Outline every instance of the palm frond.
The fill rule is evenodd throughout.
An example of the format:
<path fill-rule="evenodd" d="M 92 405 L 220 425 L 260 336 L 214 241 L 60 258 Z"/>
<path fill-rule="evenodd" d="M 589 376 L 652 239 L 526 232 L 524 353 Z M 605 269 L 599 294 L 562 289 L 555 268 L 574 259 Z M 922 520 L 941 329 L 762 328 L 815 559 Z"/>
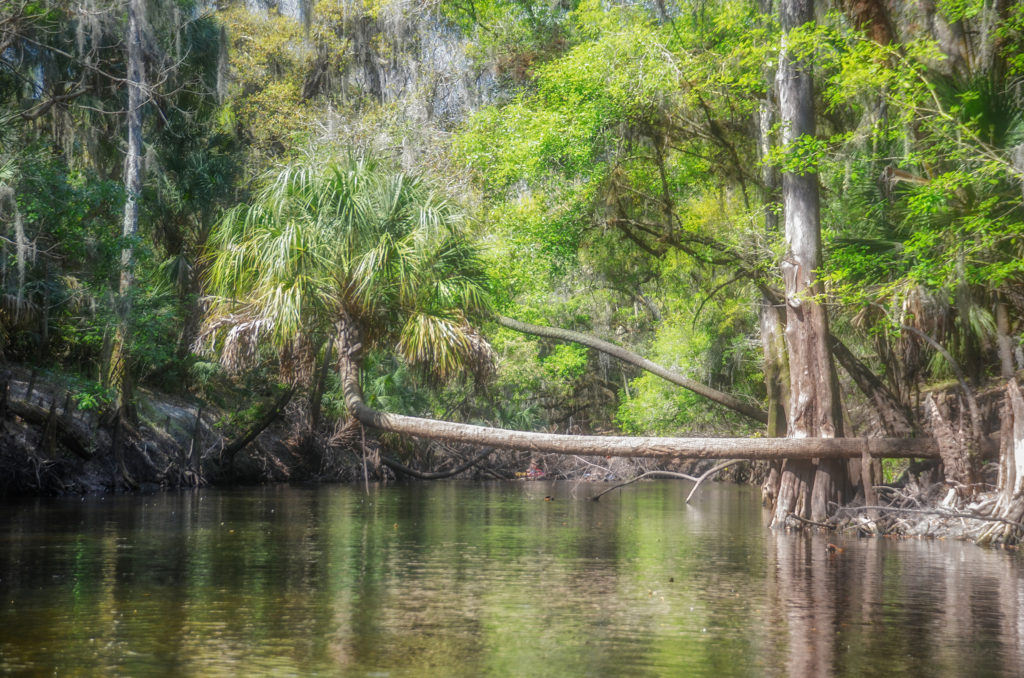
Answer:
<path fill-rule="evenodd" d="M 349 312 L 365 330 L 369 340 L 397 342 L 400 352 L 415 363 L 430 363 L 446 379 L 463 372 L 467 363 L 489 363 L 489 347 L 466 321 L 466 313 L 479 314 L 490 308 L 486 276 L 473 247 L 461 236 L 456 209 L 418 178 L 389 170 L 369 160 L 325 161 L 307 157 L 266 177 L 252 205 L 240 205 L 225 213 L 210 236 L 214 254 L 207 267 L 206 288 L 210 296 L 210 316 L 222 330 L 212 344 L 226 352 L 229 365 L 240 365 L 255 355 L 251 342 L 265 342 L 277 349 L 283 365 L 302 352 L 298 347 L 310 337 L 326 335 L 341 311 Z M 231 330 L 223 330 L 230 317 Z"/>

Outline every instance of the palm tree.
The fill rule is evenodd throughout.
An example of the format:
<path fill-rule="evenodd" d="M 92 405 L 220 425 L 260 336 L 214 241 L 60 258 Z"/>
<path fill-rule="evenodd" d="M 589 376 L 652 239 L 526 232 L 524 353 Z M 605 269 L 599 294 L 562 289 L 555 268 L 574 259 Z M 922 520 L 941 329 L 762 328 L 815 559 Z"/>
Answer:
<path fill-rule="evenodd" d="M 207 348 L 215 348 L 226 367 L 238 369 L 259 357 L 260 346 L 274 347 L 283 372 L 292 379 L 306 380 L 312 375 L 314 356 L 329 337 L 335 338 L 340 355 L 353 356 L 369 345 L 395 347 L 408 362 L 424 366 L 442 380 L 470 369 L 479 373 L 490 365 L 490 347 L 466 320 L 466 314 L 487 314 L 490 302 L 483 269 L 462 231 L 462 219 L 457 210 L 418 178 L 394 172 L 369 159 L 326 160 L 309 157 L 267 176 L 253 203 L 233 207 L 213 228 L 207 283 L 210 305 L 202 340 Z"/>

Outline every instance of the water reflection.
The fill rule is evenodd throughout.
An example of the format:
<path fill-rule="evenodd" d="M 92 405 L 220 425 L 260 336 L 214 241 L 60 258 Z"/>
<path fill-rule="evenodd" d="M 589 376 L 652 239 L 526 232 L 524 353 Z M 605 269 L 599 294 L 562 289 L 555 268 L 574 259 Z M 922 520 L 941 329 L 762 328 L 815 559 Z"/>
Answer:
<path fill-rule="evenodd" d="M 788 675 L 898 675 L 945 676 L 1022 675 L 1024 650 L 1024 600 L 1020 557 L 1003 552 L 982 550 L 969 544 L 920 541 L 894 543 L 886 540 L 862 539 L 840 542 L 841 552 L 830 553 L 825 539 L 771 533 L 767 539 L 768 550 L 775 563 L 775 576 L 768 580 L 772 624 L 787 630 L 784 661 Z"/>
<path fill-rule="evenodd" d="M 1019 556 L 954 543 L 848 540 L 831 556 L 823 538 L 768 532 L 754 491 L 733 487 L 709 487 L 692 506 L 684 503 L 687 486 L 668 482 L 633 485 L 594 503 L 587 498 L 604 487 L 535 482 L 515 484 L 429 484 L 375 489 L 368 495 L 351 488 L 277 488 L 79 501 L 34 502 L 0 506 L 0 673 L 234 675 L 685 675 L 730 676 L 1019 675 L 1024 656 L 1024 590 Z"/>

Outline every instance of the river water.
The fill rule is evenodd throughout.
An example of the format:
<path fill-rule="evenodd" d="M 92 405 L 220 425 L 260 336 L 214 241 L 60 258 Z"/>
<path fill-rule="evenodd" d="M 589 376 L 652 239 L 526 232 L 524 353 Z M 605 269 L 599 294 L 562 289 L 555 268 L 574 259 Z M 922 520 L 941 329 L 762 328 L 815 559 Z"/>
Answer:
<path fill-rule="evenodd" d="M 660 481 L 630 486 L 590 502 L 607 485 L 536 482 L 480 484 L 440 483 L 379 487 L 282 487 L 130 497 L 53 500 L 0 504 L 0 674 L 44 675 L 617 676 L 1024 676 L 1024 560 L 1019 555 L 960 543 L 831 537 L 844 551 L 829 555 L 828 538 L 770 532 L 754 488 L 719 485 L 705 488 L 686 506 L 687 483 Z"/>

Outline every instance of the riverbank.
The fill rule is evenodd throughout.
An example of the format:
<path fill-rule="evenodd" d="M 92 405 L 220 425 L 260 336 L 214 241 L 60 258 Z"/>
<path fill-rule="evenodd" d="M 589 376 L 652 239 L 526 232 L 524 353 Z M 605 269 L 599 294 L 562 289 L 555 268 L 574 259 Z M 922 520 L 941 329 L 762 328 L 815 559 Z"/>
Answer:
<path fill-rule="evenodd" d="M 229 435 L 223 424 L 226 413 L 217 408 L 145 389 L 136 390 L 135 423 L 122 424 L 54 378 L 25 368 L 9 367 L 0 390 L 0 496 L 94 495 L 191 487 L 299 481 L 342 482 L 400 479 L 514 479 L 532 467 L 543 478 L 598 482 L 627 482 L 639 476 L 670 472 L 692 477 L 713 469 L 720 479 L 761 484 L 770 473 L 766 462 L 737 462 L 716 467 L 713 460 L 660 460 L 529 453 L 440 445 L 421 448 L 403 445 L 402 458 L 377 438 L 351 426 L 327 433 L 300 430 L 301 411 L 288 394 L 269 400 L 262 414 Z M 1024 533 L 1019 497 L 1006 492 L 1006 449 L 993 464 L 974 463 L 982 471 L 971 489 L 940 475 L 937 463 L 912 465 L 896 484 L 876 484 L 871 496 L 860 494 L 854 504 L 838 508 L 825 524 L 794 518 L 809 527 L 873 536 L 919 536 L 970 540 L 985 544 L 1015 545 Z M 1014 441 L 1012 424 L 1002 438 Z"/>
<path fill-rule="evenodd" d="M 135 420 L 133 424 L 121 424 L 92 398 L 51 375 L 21 367 L 8 366 L 0 391 L 0 496 L 96 494 L 192 487 L 233 478 L 239 482 L 263 482 L 290 479 L 301 464 L 288 442 L 285 429 L 270 424 L 254 438 L 248 453 L 227 457 L 222 453 L 232 443 L 220 426 L 224 413 L 215 408 L 143 388 L 136 389 Z"/>
<path fill-rule="evenodd" d="M 90 400 L 54 376 L 19 366 L 8 366 L 0 388 L 0 497 L 110 494 L 214 485 L 244 485 L 293 481 L 356 482 L 460 477 L 470 479 L 514 479 L 536 462 L 545 478 L 608 481 L 626 478 L 654 469 L 693 469 L 693 464 L 597 457 L 533 455 L 527 452 L 481 450 L 465 446 L 433 445 L 423 448 L 401 445 L 399 449 L 386 449 L 384 441 L 352 427 L 312 432 L 302 430 L 302 403 L 291 402 L 289 397 L 268 398 L 261 409 L 242 424 L 226 425 L 229 413 L 216 407 L 143 388 L 136 389 L 135 423 L 117 430 L 117 422 L 100 407 L 89 407 Z"/>

